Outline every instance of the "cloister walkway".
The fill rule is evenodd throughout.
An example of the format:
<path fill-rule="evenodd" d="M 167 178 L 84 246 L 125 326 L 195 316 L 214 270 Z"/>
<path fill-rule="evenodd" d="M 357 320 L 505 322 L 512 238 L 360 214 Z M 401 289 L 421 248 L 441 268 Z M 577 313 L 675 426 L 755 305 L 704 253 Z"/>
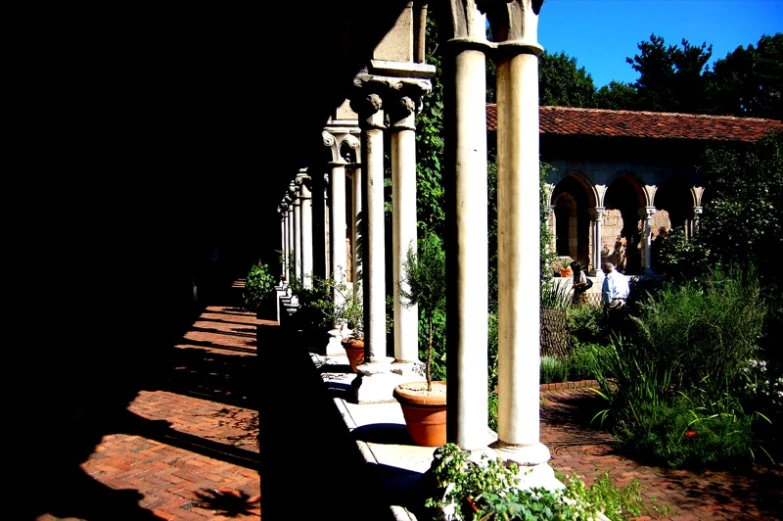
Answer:
<path fill-rule="evenodd" d="M 155 388 L 140 391 L 118 426 L 102 440 L 81 468 L 96 484 L 89 505 L 63 506 L 50 511 L 77 517 L 57 517 L 52 513 L 40 516 L 37 521 L 70 520 L 253 520 L 263 517 L 270 519 L 304 519 L 381 520 L 392 519 L 377 468 L 365 461 L 309 355 L 303 340 L 282 331 L 275 320 L 260 320 L 238 306 L 234 303 L 207 306 L 173 349 L 168 370 Z M 773 520 L 783 511 L 783 479 L 779 471 L 757 470 L 745 475 L 711 472 L 670 471 L 638 464 L 622 454 L 609 435 L 589 428 L 589 420 L 601 401 L 588 389 L 572 389 L 542 392 L 541 439 L 552 451 L 552 465 L 558 472 L 579 474 L 589 485 L 602 470 L 622 485 L 638 478 L 645 497 L 654 497 L 662 512 L 650 511 L 653 518 L 672 520 Z M 232 289 L 235 298 L 241 290 L 241 281 Z M 265 498 L 260 500 L 262 468 Z"/>

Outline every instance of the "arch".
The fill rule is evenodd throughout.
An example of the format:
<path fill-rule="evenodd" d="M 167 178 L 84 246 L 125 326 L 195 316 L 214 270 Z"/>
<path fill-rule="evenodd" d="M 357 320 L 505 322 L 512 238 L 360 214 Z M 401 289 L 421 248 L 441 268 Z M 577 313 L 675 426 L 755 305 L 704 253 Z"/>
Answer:
<path fill-rule="evenodd" d="M 555 216 L 555 252 L 561 256 L 568 256 L 579 261 L 585 266 L 589 266 L 590 254 L 590 228 L 591 220 L 590 211 L 596 207 L 597 195 L 593 186 L 585 176 L 578 172 L 574 172 L 562 177 L 557 183 L 552 191 L 551 202 Z"/>
<path fill-rule="evenodd" d="M 604 212 L 601 250 L 602 260 L 611 262 L 627 274 L 641 273 L 641 235 L 639 209 L 649 206 L 647 194 L 640 181 L 635 175 L 623 172 L 613 178 L 607 189 L 604 201 Z"/>
<path fill-rule="evenodd" d="M 673 175 L 660 185 L 655 195 L 654 203 L 657 211 L 653 219 L 653 234 L 656 235 L 661 232 L 665 232 L 674 228 L 687 227 L 692 216 L 694 206 L 696 206 L 692 189 L 691 182 L 683 176 Z"/>

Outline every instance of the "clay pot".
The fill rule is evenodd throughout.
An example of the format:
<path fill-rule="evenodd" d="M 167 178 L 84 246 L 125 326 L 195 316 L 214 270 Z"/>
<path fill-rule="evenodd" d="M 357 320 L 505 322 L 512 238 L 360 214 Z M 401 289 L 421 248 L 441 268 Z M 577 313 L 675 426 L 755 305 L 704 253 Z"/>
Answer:
<path fill-rule="evenodd" d="M 393 394 L 395 398 L 400 403 L 409 433 L 414 442 L 419 446 L 436 447 L 444 445 L 446 441 L 446 382 L 440 381 L 432 381 L 432 392 L 427 392 L 427 382 L 416 382 L 401 384 L 396 387 Z"/>
<path fill-rule="evenodd" d="M 359 373 L 357 367 L 364 362 L 365 347 L 363 340 L 360 340 L 352 338 L 348 338 L 341 342 L 346 351 L 347 356 L 351 370 L 355 373 Z"/>

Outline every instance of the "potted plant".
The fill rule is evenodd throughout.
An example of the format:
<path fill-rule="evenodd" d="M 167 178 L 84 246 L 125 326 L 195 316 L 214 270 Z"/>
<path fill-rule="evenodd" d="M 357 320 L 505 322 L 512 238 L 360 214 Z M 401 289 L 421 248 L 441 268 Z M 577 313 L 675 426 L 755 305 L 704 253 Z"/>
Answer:
<path fill-rule="evenodd" d="M 571 261 L 569 257 L 559 258 L 560 267 L 559 270 L 560 276 L 564 278 L 566 277 L 570 277 L 574 274 L 570 266 Z"/>
<path fill-rule="evenodd" d="M 275 278 L 271 273 L 268 265 L 258 262 L 251 267 L 246 277 L 245 286 L 243 293 L 243 300 L 245 305 L 248 310 L 256 312 L 259 318 L 270 310 L 273 303 L 272 296 L 275 292 L 275 286 L 276 282 Z"/>
<path fill-rule="evenodd" d="M 416 444 L 424 446 L 440 446 L 446 443 L 446 381 L 432 381 L 431 373 L 433 346 L 434 316 L 436 312 L 444 310 L 446 289 L 445 257 L 440 240 L 436 235 L 431 235 L 420 241 L 418 254 L 409 248 L 404 266 L 404 274 L 400 284 L 400 297 L 406 300 L 408 306 L 418 304 L 420 312 L 426 321 L 428 343 L 426 365 L 426 382 L 411 382 L 398 385 L 394 391 L 394 397 L 400 403 L 410 436 Z"/>
<path fill-rule="evenodd" d="M 364 362 L 365 350 L 363 324 L 363 308 L 361 298 L 355 296 L 360 293 L 352 292 L 344 296 L 344 304 L 336 310 L 336 321 L 339 325 L 337 326 L 345 333 L 341 343 L 346 352 L 352 372 L 358 373 L 357 367 Z"/>

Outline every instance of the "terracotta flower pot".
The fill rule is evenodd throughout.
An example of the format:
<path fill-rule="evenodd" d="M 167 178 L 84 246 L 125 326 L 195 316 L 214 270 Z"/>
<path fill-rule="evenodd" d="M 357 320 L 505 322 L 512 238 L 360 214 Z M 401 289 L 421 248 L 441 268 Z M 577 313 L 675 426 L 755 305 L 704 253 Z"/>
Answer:
<path fill-rule="evenodd" d="M 342 344 L 346 351 L 347 356 L 351 369 L 354 373 L 358 373 L 357 367 L 364 362 L 365 347 L 363 340 L 359 340 L 353 338 L 349 338 L 342 341 Z"/>
<path fill-rule="evenodd" d="M 394 389 L 394 397 L 400 403 L 410 436 L 417 445 L 432 447 L 443 446 L 446 442 L 446 382 L 440 381 L 432 381 L 432 391 L 428 393 L 426 382 L 416 382 L 401 384 Z"/>

